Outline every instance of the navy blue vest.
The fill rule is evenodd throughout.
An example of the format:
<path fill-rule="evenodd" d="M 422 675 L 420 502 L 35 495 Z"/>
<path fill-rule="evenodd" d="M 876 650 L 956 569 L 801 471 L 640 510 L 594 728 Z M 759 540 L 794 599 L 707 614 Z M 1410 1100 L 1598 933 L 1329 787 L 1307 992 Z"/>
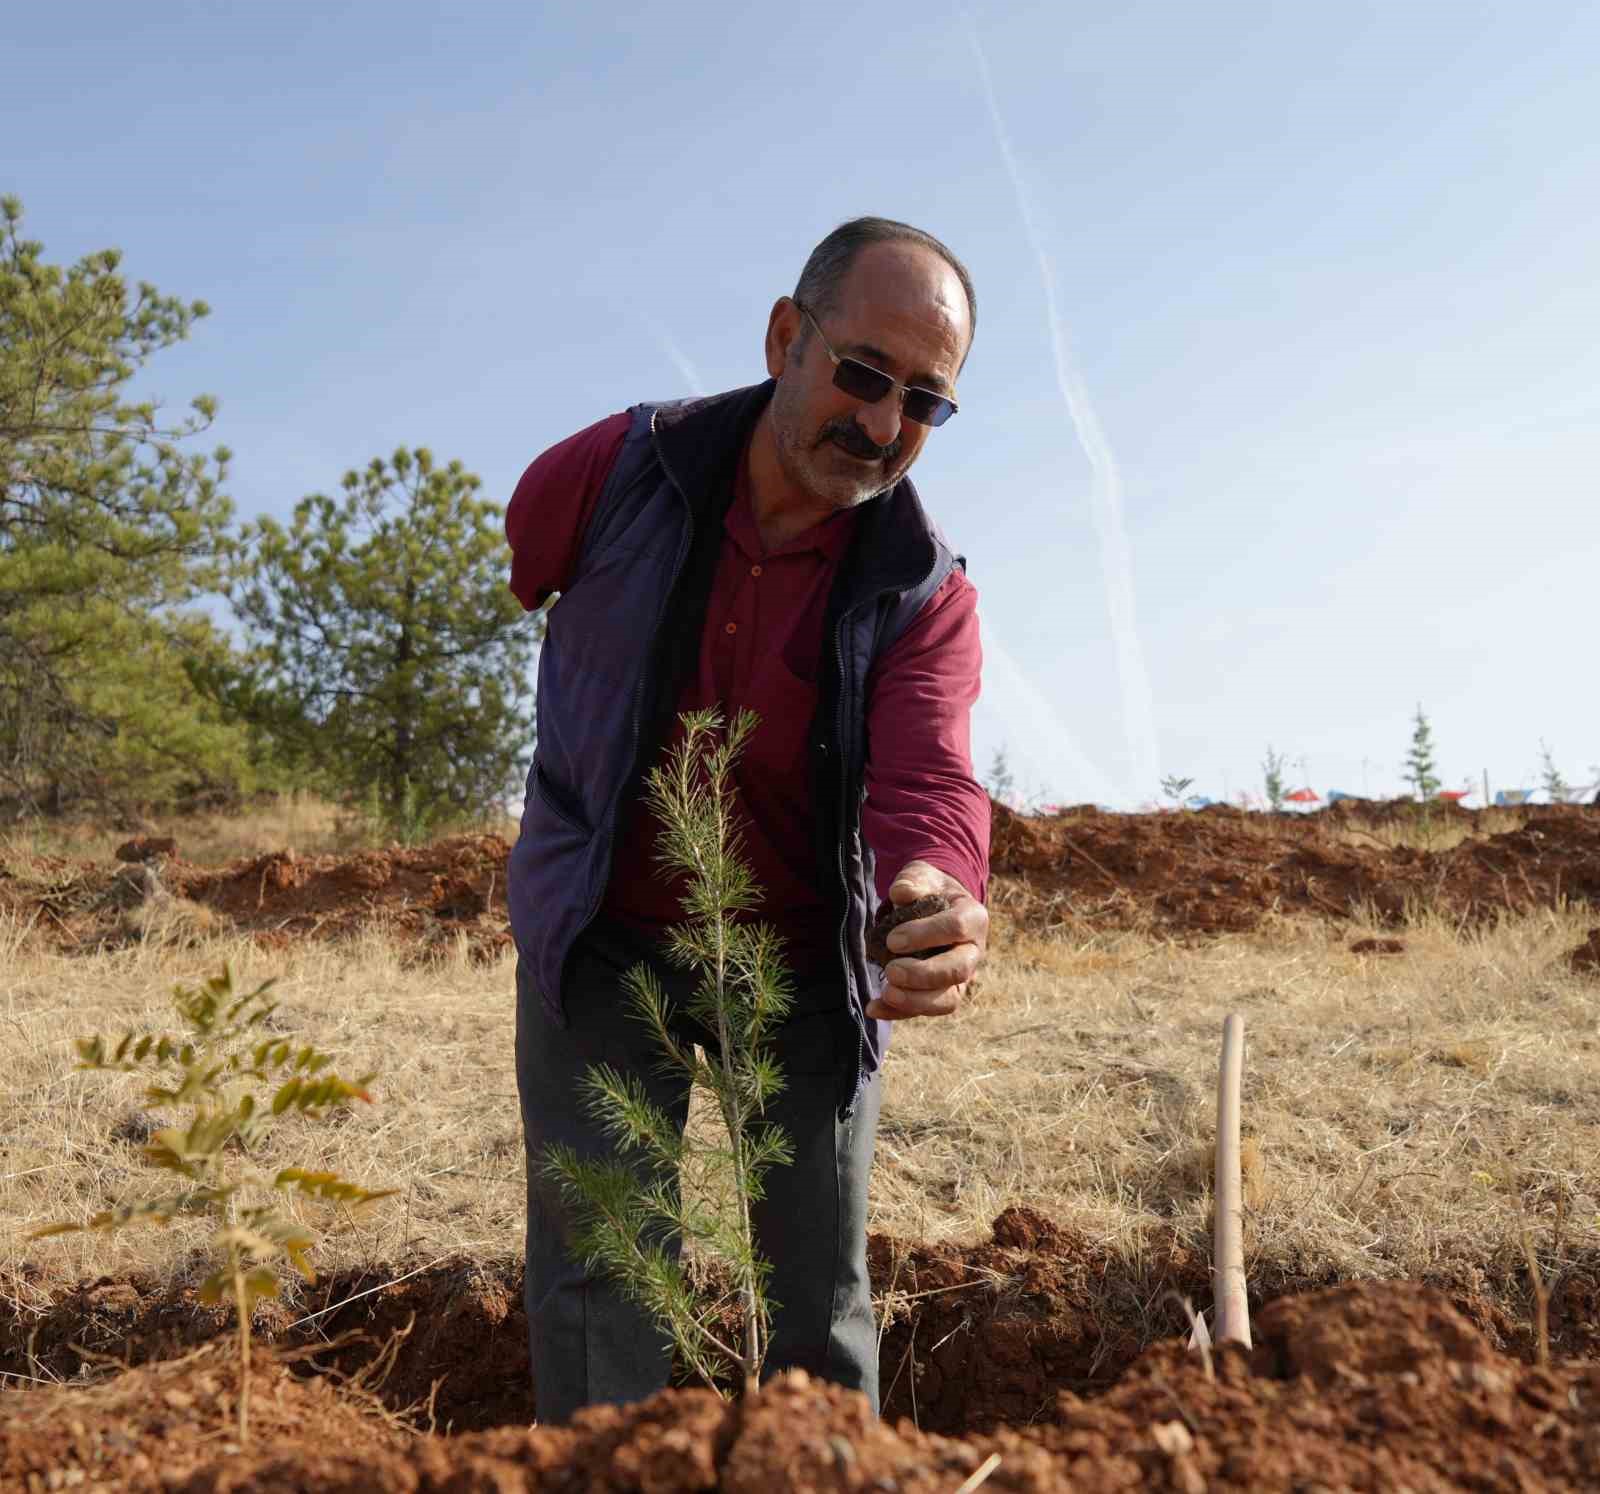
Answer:
<path fill-rule="evenodd" d="M 538 665 L 535 758 L 528 778 L 520 835 L 510 857 L 508 884 L 511 926 L 521 959 L 551 1019 L 564 1024 L 563 977 L 571 948 L 600 906 L 611 871 L 615 827 L 658 759 L 683 684 L 694 669 L 738 460 L 774 385 L 768 383 L 701 399 L 632 407 L 632 425 L 597 502 L 568 587 L 549 613 Z M 924 510 L 910 480 L 865 503 L 829 594 L 817 675 L 819 702 L 809 741 L 820 887 L 832 890 L 838 911 L 840 969 L 863 1035 L 857 1085 L 881 1060 L 884 1024 L 866 1021 L 864 1009 L 882 987 L 882 974 L 865 958 L 864 935 L 876 908 L 873 853 L 860 836 L 867 745 L 865 684 L 872 661 L 902 633 L 956 565 L 966 566 Z"/>

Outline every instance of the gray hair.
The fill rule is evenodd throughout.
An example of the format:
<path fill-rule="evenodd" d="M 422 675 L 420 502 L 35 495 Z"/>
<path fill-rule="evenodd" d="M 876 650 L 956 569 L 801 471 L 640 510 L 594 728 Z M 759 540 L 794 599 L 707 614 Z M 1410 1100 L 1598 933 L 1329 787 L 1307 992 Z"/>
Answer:
<path fill-rule="evenodd" d="M 917 244 L 937 254 L 955 271 L 963 287 L 969 310 L 969 345 L 976 328 L 976 295 L 969 272 L 949 248 L 931 234 L 907 224 L 881 217 L 867 216 L 847 221 L 830 232 L 812 251 L 802 271 L 792 298 L 818 314 L 835 308 L 839 291 L 860 250 L 875 243 L 902 242 Z"/>

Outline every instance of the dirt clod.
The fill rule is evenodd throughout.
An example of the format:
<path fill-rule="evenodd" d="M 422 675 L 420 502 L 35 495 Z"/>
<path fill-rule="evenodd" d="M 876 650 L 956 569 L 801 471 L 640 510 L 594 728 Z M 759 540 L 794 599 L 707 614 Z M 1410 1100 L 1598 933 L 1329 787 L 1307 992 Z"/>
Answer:
<path fill-rule="evenodd" d="M 942 894 L 933 894 L 904 905 L 883 904 L 868 932 L 865 944 L 867 956 L 882 968 L 895 958 L 925 959 L 946 951 L 953 946 L 944 945 L 900 953 L 891 952 L 886 941 L 889 933 L 902 924 L 941 912 L 949 907 L 949 899 Z"/>
<path fill-rule="evenodd" d="M 1577 972 L 1600 974 L 1600 925 L 1590 930 L 1585 941 L 1567 953 L 1566 960 L 1570 967 Z"/>
<path fill-rule="evenodd" d="M 164 860 L 178 856 L 178 843 L 173 837 L 136 836 L 120 844 L 114 853 L 117 860 L 132 863 Z"/>
<path fill-rule="evenodd" d="M 1397 938 L 1380 938 L 1370 937 L 1353 941 L 1349 946 L 1350 952 L 1358 954 L 1395 955 L 1404 953 L 1406 948 L 1404 941 Z"/>

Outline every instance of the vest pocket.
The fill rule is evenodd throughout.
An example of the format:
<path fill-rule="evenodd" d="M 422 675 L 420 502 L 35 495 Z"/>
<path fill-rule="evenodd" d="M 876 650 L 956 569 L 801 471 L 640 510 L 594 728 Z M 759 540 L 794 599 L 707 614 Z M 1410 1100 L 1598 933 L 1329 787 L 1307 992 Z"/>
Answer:
<path fill-rule="evenodd" d="M 556 785 L 546 773 L 542 764 L 535 762 L 535 788 L 539 797 L 553 813 L 571 827 L 587 835 L 592 834 L 592 828 L 587 822 L 570 794 Z"/>

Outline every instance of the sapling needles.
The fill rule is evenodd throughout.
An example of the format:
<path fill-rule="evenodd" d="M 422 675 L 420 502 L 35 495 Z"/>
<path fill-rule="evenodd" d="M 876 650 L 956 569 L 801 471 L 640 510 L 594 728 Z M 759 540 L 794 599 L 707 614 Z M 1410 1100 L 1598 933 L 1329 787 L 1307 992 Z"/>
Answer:
<path fill-rule="evenodd" d="M 149 1074 L 143 1100 L 153 1108 L 187 1112 L 187 1121 L 154 1132 L 141 1153 L 146 1164 L 174 1176 L 173 1192 L 100 1211 L 85 1222 L 59 1222 L 32 1232 L 35 1238 L 86 1230 L 113 1232 L 138 1223 L 166 1224 L 182 1216 L 209 1216 L 218 1222 L 212 1241 L 216 1265 L 198 1289 L 202 1301 L 212 1305 L 227 1298 L 236 1308 L 240 1364 L 239 1437 L 248 1441 L 250 1319 L 256 1302 L 279 1293 L 278 1266 L 286 1261 L 309 1283 L 317 1279 L 306 1255 L 317 1237 L 291 1210 L 294 1195 L 359 1208 L 396 1190 L 367 1190 L 330 1172 L 290 1166 L 267 1172 L 254 1165 L 276 1120 L 290 1113 L 317 1120 L 355 1101 L 369 1102 L 372 1073 L 347 1081 L 329 1068 L 331 1057 L 311 1046 L 274 1033 L 268 1024 L 279 1005 L 269 998 L 270 979 L 249 992 L 236 993 L 229 968 L 197 987 L 175 986 L 171 1002 L 184 1030 L 182 1035 L 129 1032 L 113 1043 L 99 1035 L 76 1041 L 80 1070 Z"/>
<path fill-rule="evenodd" d="M 683 1131 L 649 1096 L 640 1078 L 601 1064 L 586 1074 L 584 1103 L 620 1148 L 613 1160 L 584 1160 L 569 1148 L 549 1147 L 544 1166 L 574 1211 L 574 1250 L 592 1268 L 608 1272 L 668 1332 L 684 1364 L 714 1388 L 732 1369 L 748 1391 L 756 1385 L 766 1353 L 771 1309 L 766 1290 L 771 1268 L 757 1248 L 751 1214 L 769 1168 L 792 1161 L 791 1141 L 763 1115 L 784 1084 L 771 1042 L 792 1003 L 790 979 L 780 962 L 779 938 L 769 925 L 733 919 L 759 906 L 760 891 L 742 859 L 729 786 L 733 766 L 758 721 L 753 712 L 740 711 L 724 735 L 722 715 L 713 709 L 683 715 L 684 738 L 647 777 L 646 798 L 664 828 L 656 854 L 663 867 L 686 874 L 683 919 L 668 935 L 666 954 L 673 964 L 700 972 L 699 984 L 677 1013 L 648 965 L 636 965 L 625 978 L 633 1016 L 650 1029 L 664 1072 L 680 1074 L 711 1098 L 724 1134 L 708 1141 Z M 732 1283 L 731 1302 L 705 1302 L 691 1289 L 676 1246 L 681 1241 L 724 1266 Z M 713 1041 L 700 1045 L 686 1039 L 679 1017 L 688 1018 Z"/>

